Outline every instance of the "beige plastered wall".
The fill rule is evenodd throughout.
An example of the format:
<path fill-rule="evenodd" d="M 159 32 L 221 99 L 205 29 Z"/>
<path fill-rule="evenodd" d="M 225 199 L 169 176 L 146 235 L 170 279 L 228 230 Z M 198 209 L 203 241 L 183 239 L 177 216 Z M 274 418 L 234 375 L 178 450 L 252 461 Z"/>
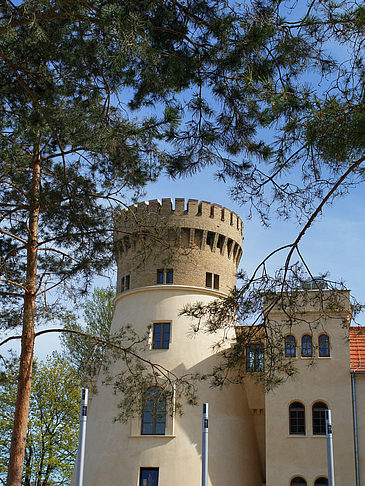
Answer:
<path fill-rule="evenodd" d="M 321 476 L 327 477 L 326 437 L 313 435 L 312 428 L 312 405 L 317 401 L 325 402 L 332 411 L 333 443 L 336 485 L 350 486 L 355 484 L 355 467 L 352 400 L 350 370 L 350 355 L 348 335 L 348 327 L 342 324 L 347 321 L 350 309 L 335 313 L 327 312 L 321 318 L 321 314 L 315 311 L 315 306 L 308 306 L 307 312 L 298 317 L 303 320 L 294 324 L 288 332 L 296 337 L 298 357 L 293 360 L 298 370 L 297 375 L 266 395 L 266 456 L 267 486 L 289 486 L 292 478 L 298 476 L 305 478 L 308 486 L 313 486 L 316 479 Z M 314 352 L 314 359 L 300 357 L 300 344 L 302 335 L 312 333 L 314 346 L 318 341 L 319 334 L 327 333 L 330 339 L 330 358 L 318 358 L 318 347 Z M 305 405 L 306 436 L 289 435 L 289 406 L 293 401 L 298 401 Z M 285 327 L 285 315 L 281 312 L 276 311 L 270 316 L 278 321 L 282 320 Z M 317 323 L 309 332 L 308 325 L 309 321 Z M 344 295 L 344 299 L 348 301 L 348 294 Z"/>
<path fill-rule="evenodd" d="M 87 434 L 84 484 L 91 486 L 139 486 L 139 467 L 159 467 L 159 486 L 173 486 L 199 485 L 201 481 L 201 425 L 202 403 L 209 403 L 209 486 L 235 485 L 240 486 L 261 486 L 263 479 L 262 465 L 252 412 L 247 396 L 239 385 L 227 387 L 221 391 L 210 388 L 209 383 L 203 381 L 199 386 L 199 405 L 194 407 L 185 405 L 183 416 L 168 417 L 167 436 L 141 436 L 139 418 L 133 418 L 128 424 L 113 423 L 113 418 L 117 413 L 118 396 L 114 396 L 110 388 L 99 385 L 99 393 L 93 398 L 90 409 Z M 150 324 L 157 321 L 171 321 L 171 342 L 168 350 L 150 350 L 146 356 L 178 374 L 193 372 L 205 373 L 210 371 L 219 358 L 211 349 L 217 337 L 203 333 L 192 336 L 190 330 L 191 322 L 188 318 L 177 315 L 184 305 L 199 301 L 205 303 L 223 295 L 215 291 L 180 285 L 155 286 L 127 291 L 116 299 L 115 315 L 112 326 L 114 330 L 131 323 L 136 331 L 143 333 Z M 115 370 L 122 365 L 116 362 Z"/>
<path fill-rule="evenodd" d="M 365 374 L 356 374 L 355 377 L 356 402 L 357 414 L 358 447 L 359 459 L 360 485 L 365 483 L 365 478 Z"/>

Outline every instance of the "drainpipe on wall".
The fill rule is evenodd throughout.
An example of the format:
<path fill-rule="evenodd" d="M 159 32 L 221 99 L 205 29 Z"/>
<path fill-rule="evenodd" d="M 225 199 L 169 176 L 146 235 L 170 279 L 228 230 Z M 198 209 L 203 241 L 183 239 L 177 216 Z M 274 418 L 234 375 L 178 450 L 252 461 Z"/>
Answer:
<path fill-rule="evenodd" d="M 355 453 L 355 457 L 356 479 L 356 486 L 360 486 L 360 479 L 359 462 L 358 439 L 357 415 L 356 397 L 355 378 L 355 374 L 358 373 L 362 374 L 365 372 L 359 372 L 351 371 L 352 391 L 353 414 L 354 430 Z"/>

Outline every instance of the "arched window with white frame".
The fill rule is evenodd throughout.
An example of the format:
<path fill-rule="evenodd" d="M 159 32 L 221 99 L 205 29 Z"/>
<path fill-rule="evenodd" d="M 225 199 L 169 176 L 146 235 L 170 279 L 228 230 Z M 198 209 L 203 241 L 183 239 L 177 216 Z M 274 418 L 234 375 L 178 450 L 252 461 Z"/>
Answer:
<path fill-rule="evenodd" d="M 321 477 L 317 479 L 316 478 L 314 485 L 315 486 L 328 486 L 328 479 L 325 477 Z"/>
<path fill-rule="evenodd" d="M 165 435 L 166 425 L 166 396 L 163 390 L 158 385 L 150 388 L 144 393 L 143 398 L 141 429 L 141 435 Z"/>
<path fill-rule="evenodd" d="M 296 356 L 296 340 L 294 336 L 292 335 L 287 335 L 285 338 L 285 357 L 290 358 L 295 358 Z"/>
<path fill-rule="evenodd" d="M 297 401 L 290 404 L 289 409 L 289 435 L 306 435 L 305 416 L 305 406 L 300 402 Z"/>
<path fill-rule="evenodd" d="M 319 357 L 330 357 L 330 347 L 329 336 L 326 334 L 321 334 L 318 338 L 318 349 Z"/>
<path fill-rule="evenodd" d="M 307 335 L 303 335 L 302 338 L 301 345 L 302 343 L 301 350 L 301 356 L 304 357 L 312 357 L 313 355 L 313 350 L 312 337 L 313 336 L 305 334 Z"/>
<path fill-rule="evenodd" d="M 326 412 L 328 409 L 327 405 L 323 402 L 319 401 L 314 403 L 312 407 L 312 419 L 313 435 L 326 435 Z"/>
<path fill-rule="evenodd" d="M 290 486 L 307 486 L 307 483 L 305 479 L 299 476 L 294 478 L 291 481 Z"/>

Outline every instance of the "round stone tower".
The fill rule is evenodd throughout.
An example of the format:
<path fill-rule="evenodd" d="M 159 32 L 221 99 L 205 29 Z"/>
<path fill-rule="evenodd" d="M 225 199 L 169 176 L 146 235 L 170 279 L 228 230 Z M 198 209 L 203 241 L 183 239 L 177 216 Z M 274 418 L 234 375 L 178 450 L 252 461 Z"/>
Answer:
<path fill-rule="evenodd" d="M 188 200 L 186 208 L 184 199 L 176 199 L 174 210 L 171 199 L 162 199 L 162 204 L 157 200 L 134 205 L 127 210 L 121 211 L 116 221 L 116 242 L 118 269 L 118 279 L 117 292 L 147 286 L 166 283 L 199 287 L 209 287 L 226 293 L 235 286 L 237 267 L 242 254 L 242 220 L 233 212 L 226 208 L 204 201 Z M 160 269 L 165 275 L 157 273 Z"/>
<path fill-rule="evenodd" d="M 179 314 L 184 306 L 198 302 L 205 304 L 225 296 L 235 285 L 237 267 L 242 254 L 242 221 L 235 213 L 216 204 L 194 200 L 175 199 L 174 208 L 171 199 L 163 199 L 161 203 L 156 200 L 132 206 L 117 215 L 115 225 L 115 248 L 118 267 L 118 281 L 112 332 L 116 332 L 124 325 L 131 324 L 138 334 L 145 334 L 147 327 L 151 328 L 150 345 L 144 356 L 149 360 L 158 363 L 178 375 L 193 373 L 208 374 L 217 364 L 221 356 L 212 349 L 218 337 L 204 332 L 192 336 L 190 319 Z M 89 486 L 173 486 L 199 485 L 201 480 L 201 403 L 209 403 L 209 486 L 261 486 L 264 465 L 260 463 L 260 458 L 252 415 L 246 395 L 240 385 L 232 385 L 221 390 L 211 388 L 207 381 L 198 384 L 199 406 L 184 405 L 183 415 L 170 416 L 161 412 L 153 417 L 148 409 L 153 402 L 153 394 L 140 398 L 148 403 L 140 416 L 132 418 L 127 424 L 112 422 L 116 415 L 118 399 L 109 388 L 99 384 L 99 392 L 92 400 L 88 424 L 84 481 Z"/>

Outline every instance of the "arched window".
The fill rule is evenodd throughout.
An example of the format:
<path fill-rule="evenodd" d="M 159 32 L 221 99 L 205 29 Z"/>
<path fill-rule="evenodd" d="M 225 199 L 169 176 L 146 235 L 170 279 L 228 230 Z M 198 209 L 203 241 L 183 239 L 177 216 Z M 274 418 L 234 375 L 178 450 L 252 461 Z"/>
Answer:
<path fill-rule="evenodd" d="M 301 353 L 302 357 L 312 357 L 313 353 L 312 348 L 313 348 L 312 343 L 312 337 L 309 335 L 304 335 L 302 338 L 302 346 Z"/>
<path fill-rule="evenodd" d="M 305 408 L 303 404 L 299 402 L 293 402 L 289 407 L 289 431 L 290 435 L 305 435 Z"/>
<path fill-rule="evenodd" d="M 328 479 L 325 477 L 321 477 L 319 478 L 315 481 L 314 486 L 328 486 Z"/>
<path fill-rule="evenodd" d="M 326 435 L 326 426 L 325 422 L 326 418 L 326 411 L 328 408 L 326 404 L 322 402 L 317 402 L 313 404 L 312 409 L 312 419 L 313 431 L 313 435 Z"/>
<path fill-rule="evenodd" d="M 307 484 L 306 480 L 304 478 L 300 477 L 297 477 L 293 478 L 290 484 L 292 485 L 290 486 L 306 486 Z"/>
<path fill-rule="evenodd" d="M 296 340 L 294 336 L 290 335 L 289 335 L 285 337 L 285 357 L 296 357 Z"/>
<path fill-rule="evenodd" d="M 330 356 L 329 339 L 328 335 L 324 334 L 321 334 L 318 339 L 318 345 L 319 353 L 319 357 L 328 357 Z"/>
<path fill-rule="evenodd" d="M 166 395 L 160 387 L 150 387 L 145 393 L 143 397 L 142 423 L 141 430 L 141 435 L 165 435 L 166 423 Z"/>

